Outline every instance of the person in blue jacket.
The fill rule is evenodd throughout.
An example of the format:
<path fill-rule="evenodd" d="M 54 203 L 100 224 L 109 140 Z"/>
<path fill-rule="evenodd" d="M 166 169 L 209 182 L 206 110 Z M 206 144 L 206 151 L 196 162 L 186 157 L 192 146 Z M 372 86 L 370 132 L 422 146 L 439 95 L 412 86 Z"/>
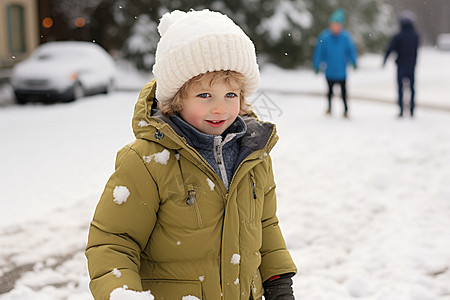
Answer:
<path fill-rule="evenodd" d="M 350 33 L 343 28 L 346 16 L 343 9 L 339 8 L 329 17 L 329 27 L 323 31 L 319 36 L 314 50 L 313 61 L 313 66 L 317 74 L 321 69 L 325 69 L 325 75 L 328 85 L 328 107 L 327 114 L 331 114 L 331 102 L 333 94 L 333 86 L 339 83 L 341 90 L 341 94 L 344 106 L 344 117 L 348 118 L 347 92 L 346 87 L 346 82 L 347 74 L 346 70 L 348 64 L 352 64 L 355 69 L 357 65 L 357 50 Z"/>
<path fill-rule="evenodd" d="M 400 25 L 401 29 L 399 33 L 395 34 L 391 40 L 386 50 L 383 65 L 384 66 L 389 56 L 392 52 L 396 52 L 397 56 L 396 60 L 397 68 L 398 96 L 398 103 L 400 110 L 399 117 L 402 117 L 404 108 L 403 101 L 403 82 L 406 78 L 409 82 L 410 92 L 410 113 L 412 118 L 414 114 L 415 100 L 414 102 L 415 92 L 414 84 L 415 80 L 415 68 L 417 59 L 417 55 L 419 43 L 419 37 L 415 29 L 411 17 L 404 16 L 400 18 Z"/>

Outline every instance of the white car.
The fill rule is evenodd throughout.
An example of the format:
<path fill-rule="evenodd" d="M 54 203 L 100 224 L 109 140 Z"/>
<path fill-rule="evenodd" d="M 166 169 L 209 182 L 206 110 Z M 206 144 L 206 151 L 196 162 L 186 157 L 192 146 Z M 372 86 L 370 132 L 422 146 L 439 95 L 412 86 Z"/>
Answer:
<path fill-rule="evenodd" d="M 65 41 L 63 42 L 49 42 L 41 45 L 32 53 L 30 57 L 14 66 L 11 75 L 11 84 L 13 88 L 17 103 L 22 104 L 30 101 L 51 102 L 69 102 L 87 95 L 99 93 L 108 93 L 112 88 L 114 84 L 115 72 L 115 64 L 112 58 L 105 50 L 95 43 L 76 41 Z"/>
<path fill-rule="evenodd" d="M 450 33 L 442 33 L 438 35 L 436 39 L 436 47 L 441 50 L 450 50 Z"/>

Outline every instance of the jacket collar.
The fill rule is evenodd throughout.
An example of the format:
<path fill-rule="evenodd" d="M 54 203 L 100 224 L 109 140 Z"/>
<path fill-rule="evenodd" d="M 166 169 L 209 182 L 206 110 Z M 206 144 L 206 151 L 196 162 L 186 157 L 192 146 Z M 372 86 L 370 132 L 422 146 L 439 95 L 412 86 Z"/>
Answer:
<path fill-rule="evenodd" d="M 170 118 L 173 123 L 178 127 L 184 137 L 190 145 L 197 149 L 211 149 L 214 147 L 214 143 L 215 135 L 211 135 L 201 132 L 178 116 L 174 116 Z M 239 115 L 236 119 L 227 129 L 222 135 L 222 140 L 227 140 L 238 139 L 244 135 L 247 129 L 246 124 Z"/>

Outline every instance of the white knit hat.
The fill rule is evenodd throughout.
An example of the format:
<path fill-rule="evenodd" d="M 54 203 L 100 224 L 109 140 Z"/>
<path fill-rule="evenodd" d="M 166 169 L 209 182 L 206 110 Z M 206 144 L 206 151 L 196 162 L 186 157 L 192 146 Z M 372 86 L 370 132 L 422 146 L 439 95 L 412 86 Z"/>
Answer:
<path fill-rule="evenodd" d="M 241 28 L 225 15 L 205 9 L 206 10 L 183 12 L 178 10 L 162 15 L 158 28 L 161 38 L 157 46 L 155 57 L 155 63 L 153 67 L 153 73 L 157 82 L 156 97 L 161 103 L 166 104 L 172 99 L 185 82 L 198 75 L 209 71 L 232 70 L 243 74 L 246 82 L 245 90 L 248 97 L 258 89 L 260 77 L 256 56 L 254 44 Z"/>

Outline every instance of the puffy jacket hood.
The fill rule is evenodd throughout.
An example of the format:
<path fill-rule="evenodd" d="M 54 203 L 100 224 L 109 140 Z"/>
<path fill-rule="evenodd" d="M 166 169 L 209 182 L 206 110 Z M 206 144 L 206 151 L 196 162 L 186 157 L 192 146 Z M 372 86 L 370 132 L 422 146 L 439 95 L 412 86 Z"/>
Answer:
<path fill-rule="evenodd" d="M 134 114 L 132 120 L 132 126 L 135 137 L 158 142 L 168 149 L 180 149 L 186 145 L 186 141 L 182 136 L 177 126 L 168 118 L 162 115 L 157 106 L 157 102 L 155 97 L 156 85 L 156 80 L 154 79 L 142 88 L 134 110 Z M 248 115 L 241 116 L 246 123 L 248 129 L 241 142 L 241 155 L 245 156 L 240 158 L 242 159 L 251 152 L 264 149 L 268 153 L 276 143 L 278 139 L 276 132 L 276 126 L 272 123 L 260 121 L 253 112 Z M 165 135 L 169 139 L 162 139 Z"/>
<path fill-rule="evenodd" d="M 413 30 L 414 28 L 414 26 L 412 20 L 408 18 L 401 18 L 400 21 L 401 31 Z"/>

